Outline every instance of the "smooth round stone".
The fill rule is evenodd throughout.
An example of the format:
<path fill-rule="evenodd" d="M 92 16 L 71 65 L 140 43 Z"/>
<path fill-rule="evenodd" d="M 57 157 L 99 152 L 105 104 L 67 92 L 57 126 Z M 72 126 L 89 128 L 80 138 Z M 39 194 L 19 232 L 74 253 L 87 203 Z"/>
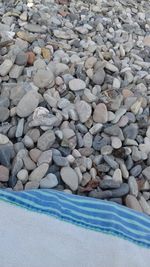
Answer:
<path fill-rule="evenodd" d="M 70 90 L 75 91 L 84 90 L 86 88 L 86 84 L 83 80 L 79 79 L 71 79 L 73 80 L 69 81 L 69 86 Z"/>
<path fill-rule="evenodd" d="M 44 134 L 42 134 L 38 140 L 37 145 L 38 148 L 42 151 L 48 150 L 54 143 L 55 141 L 55 135 L 53 131 L 51 130 L 46 131 Z"/>
<path fill-rule="evenodd" d="M 105 77 L 105 72 L 103 68 L 99 68 L 94 74 L 92 78 L 93 83 L 97 85 L 102 85 L 104 81 Z"/>
<path fill-rule="evenodd" d="M 16 111 L 18 116 L 21 117 L 28 117 L 37 107 L 39 103 L 39 94 L 35 91 L 30 91 L 28 92 L 22 97 L 17 106 L 17 107 Z"/>
<path fill-rule="evenodd" d="M 23 118 L 19 120 L 16 131 L 15 135 L 16 137 L 17 138 L 22 136 L 24 127 L 24 118 Z"/>
<path fill-rule="evenodd" d="M 105 145 L 107 146 L 103 146 L 101 149 L 101 154 L 104 155 L 110 155 L 112 153 L 113 149 L 110 145 Z"/>
<path fill-rule="evenodd" d="M 88 148 L 92 147 L 93 136 L 92 136 L 89 132 L 85 134 L 83 138 L 84 146 L 85 147 L 90 147 Z"/>
<path fill-rule="evenodd" d="M 128 124 L 129 120 L 127 116 L 125 115 L 123 116 L 122 116 L 118 123 L 118 126 L 122 128 L 126 126 Z"/>
<path fill-rule="evenodd" d="M 70 167 L 63 167 L 60 172 L 62 180 L 63 180 L 65 184 L 69 186 L 72 191 L 76 191 L 78 187 L 78 176 L 76 172 Z"/>
<path fill-rule="evenodd" d="M 28 148 L 32 148 L 34 145 L 33 141 L 29 136 L 25 135 L 22 141 L 23 141 L 24 145 Z"/>
<path fill-rule="evenodd" d="M 78 114 L 80 122 L 84 123 L 84 122 L 88 121 L 89 117 L 90 118 L 92 111 L 91 106 L 87 103 L 84 101 L 82 100 L 80 101 L 75 104 L 76 110 Z"/>
<path fill-rule="evenodd" d="M 112 190 L 112 197 L 116 198 L 117 197 L 122 197 L 128 194 L 129 192 L 129 188 L 128 184 L 124 183 L 122 183 L 118 189 L 116 189 Z"/>
<path fill-rule="evenodd" d="M 118 163 L 113 159 L 114 158 L 108 155 L 104 155 L 104 159 L 109 166 L 113 169 L 117 169 L 118 167 Z"/>
<path fill-rule="evenodd" d="M 57 186 L 58 184 L 58 180 L 55 174 L 51 173 L 50 173 L 40 181 L 40 188 L 45 189 L 53 188 Z"/>
<path fill-rule="evenodd" d="M 127 195 L 125 199 L 125 202 L 126 206 L 137 211 L 142 212 L 142 209 L 138 201 L 135 196 L 131 195 Z"/>
<path fill-rule="evenodd" d="M 33 170 L 30 175 L 29 178 L 30 181 L 39 181 L 44 177 L 48 170 L 49 166 L 49 164 L 45 163 L 42 164 Z"/>
<path fill-rule="evenodd" d="M 23 182 L 21 183 L 25 183 L 28 179 L 28 171 L 25 169 L 20 170 L 17 174 L 17 178 L 21 181 Z"/>
<path fill-rule="evenodd" d="M 94 135 L 100 132 L 103 126 L 101 123 L 97 123 L 91 128 L 90 128 L 89 132 L 93 135 Z"/>
<path fill-rule="evenodd" d="M 113 176 L 113 180 L 121 184 L 123 182 L 122 177 L 122 173 L 120 169 L 119 168 L 115 170 Z"/>
<path fill-rule="evenodd" d="M 42 163 L 46 163 L 51 164 L 52 160 L 52 150 L 49 150 L 45 151 L 41 153 L 41 150 L 40 152 L 40 156 L 38 158 L 37 165 L 41 165 Z"/>
<path fill-rule="evenodd" d="M 6 167 L 2 165 L 0 165 L 0 182 L 7 182 L 9 179 L 9 169 Z"/>
<path fill-rule="evenodd" d="M 39 187 L 39 181 L 30 181 L 25 184 L 25 189 L 24 187 L 25 190 L 34 189 L 38 189 Z"/>
<path fill-rule="evenodd" d="M 123 133 L 125 137 L 126 138 L 133 139 L 133 141 L 136 137 L 138 133 L 138 128 L 137 124 L 130 124 L 130 125 L 125 127 L 123 131 Z"/>
<path fill-rule="evenodd" d="M 13 189 L 15 191 L 22 191 L 23 189 L 23 185 L 21 181 L 19 179 Z"/>
<path fill-rule="evenodd" d="M 9 141 L 9 140 L 7 136 L 0 133 L 0 145 L 4 145 L 8 143 Z"/>
<path fill-rule="evenodd" d="M 25 156 L 27 157 L 23 158 L 24 166 L 28 171 L 31 171 L 35 169 L 36 167 L 36 165 L 34 161 L 33 162 L 29 156 Z"/>
<path fill-rule="evenodd" d="M 130 194 L 136 197 L 137 197 L 139 192 L 138 187 L 137 181 L 136 180 L 134 176 L 130 176 L 128 180 L 129 190 L 130 190 Z"/>
<path fill-rule="evenodd" d="M 106 123 L 108 120 L 108 114 L 106 105 L 102 103 L 98 104 L 95 108 L 93 115 L 93 119 L 95 122 L 102 123 Z"/>
<path fill-rule="evenodd" d="M 9 117 L 9 109 L 5 107 L 1 106 L 0 107 L 0 122 L 2 122 L 6 121 Z"/>
<path fill-rule="evenodd" d="M 135 166 L 130 170 L 130 174 L 135 177 L 139 176 L 142 171 L 142 169 L 141 165 L 137 165 Z"/>
<path fill-rule="evenodd" d="M 111 144 L 114 149 L 118 149 L 122 147 L 122 143 L 120 139 L 117 137 L 112 136 L 111 139 Z"/>
<path fill-rule="evenodd" d="M 50 70 L 38 69 L 38 70 L 35 75 L 33 79 L 34 84 L 39 88 L 50 88 L 54 85 L 55 81 L 53 72 Z"/>
<path fill-rule="evenodd" d="M 93 67 L 97 61 L 97 58 L 95 57 L 91 57 L 87 58 L 87 60 L 85 62 L 85 67 L 86 69 L 90 69 L 93 68 Z"/>
<path fill-rule="evenodd" d="M 100 183 L 100 188 L 105 189 L 115 189 L 120 187 L 120 183 L 115 181 L 111 179 L 104 179 L 106 180 L 102 180 Z"/>

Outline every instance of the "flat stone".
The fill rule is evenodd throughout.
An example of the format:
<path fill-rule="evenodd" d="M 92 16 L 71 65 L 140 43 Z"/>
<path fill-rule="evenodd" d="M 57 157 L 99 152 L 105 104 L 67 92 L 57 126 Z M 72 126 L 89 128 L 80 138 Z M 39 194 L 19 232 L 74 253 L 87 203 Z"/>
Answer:
<path fill-rule="evenodd" d="M 21 75 L 23 71 L 24 67 L 25 66 L 20 66 L 15 64 L 15 66 L 14 64 L 9 73 L 9 77 L 13 79 L 18 79 Z"/>
<path fill-rule="evenodd" d="M 49 130 L 47 131 L 41 135 L 39 139 L 38 138 L 37 147 L 42 151 L 44 151 L 49 149 L 55 142 L 55 135 L 53 131 L 51 130 Z"/>
<path fill-rule="evenodd" d="M 40 181 L 40 188 L 45 189 L 53 188 L 57 186 L 58 184 L 58 180 L 55 174 L 51 173 L 50 173 Z"/>
<path fill-rule="evenodd" d="M 36 24 L 34 24 L 28 23 L 24 25 L 24 29 L 28 31 L 28 32 L 39 33 L 45 33 L 46 31 L 46 29 L 45 28 L 40 26 Z"/>
<path fill-rule="evenodd" d="M 0 122 L 2 122 L 6 121 L 9 117 L 9 113 L 10 113 L 8 108 L 1 106 L 0 109 Z"/>
<path fill-rule="evenodd" d="M 36 86 L 40 88 L 51 88 L 54 84 L 55 83 L 54 76 L 53 72 L 49 69 L 50 70 L 39 69 L 34 76 L 33 81 Z"/>
<path fill-rule="evenodd" d="M 78 176 L 74 170 L 70 167 L 63 167 L 60 172 L 62 180 L 63 180 L 65 184 L 67 184 L 70 188 L 71 190 L 76 191 L 78 187 Z"/>
<path fill-rule="evenodd" d="M 40 164 L 46 163 L 51 164 L 52 162 L 52 150 L 49 150 L 45 151 L 41 153 L 41 150 L 40 152 L 40 156 L 38 158 L 37 165 L 42 165 Z"/>
<path fill-rule="evenodd" d="M 112 180 L 104 179 L 106 180 L 102 180 L 100 183 L 100 188 L 105 189 L 115 189 L 120 187 L 120 183 L 113 180 Z"/>
<path fill-rule="evenodd" d="M 107 122 L 108 120 L 108 114 L 107 109 L 105 104 L 101 103 L 97 105 L 94 111 L 93 115 L 93 119 L 95 122 L 102 123 L 102 124 Z"/>
<path fill-rule="evenodd" d="M 70 90 L 75 91 L 84 90 L 86 88 L 86 84 L 83 80 L 79 79 L 71 79 L 73 80 L 69 81 L 69 86 Z"/>
<path fill-rule="evenodd" d="M 27 92 L 19 102 L 17 106 L 17 107 L 16 111 L 18 116 L 21 117 L 26 117 L 30 115 L 35 109 L 38 106 L 39 102 L 39 96 L 37 92 L 33 91 L 28 91 L 30 92 Z"/>
<path fill-rule="evenodd" d="M 92 111 L 91 106 L 87 103 L 85 101 L 81 100 L 82 101 L 78 101 L 75 105 L 80 121 L 80 122 L 84 123 L 85 122 L 90 118 Z"/>
<path fill-rule="evenodd" d="M 4 61 L 0 66 L 0 76 L 2 76 L 3 77 L 7 75 L 11 69 L 13 65 L 13 62 L 9 59 L 5 59 Z"/>
<path fill-rule="evenodd" d="M 139 192 L 138 187 L 137 181 L 136 180 L 134 176 L 130 176 L 128 180 L 128 182 L 130 194 L 136 197 L 137 197 Z"/>
<path fill-rule="evenodd" d="M 116 197 L 114 198 L 118 197 L 122 197 L 128 194 L 129 192 L 129 188 L 128 184 L 124 183 L 122 183 L 118 189 L 116 189 L 112 190 L 112 197 Z"/>
<path fill-rule="evenodd" d="M 29 180 L 31 181 L 35 181 L 40 182 L 43 177 L 44 177 L 48 170 L 49 166 L 49 164 L 45 163 L 42 164 L 33 170 L 29 176 Z"/>
<path fill-rule="evenodd" d="M 9 169 L 6 167 L 2 165 L 0 165 L 0 182 L 7 182 L 9 179 Z"/>
<path fill-rule="evenodd" d="M 142 209 L 138 201 L 135 196 L 131 195 L 127 195 L 125 199 L 125 202 L 126 206 L 137 211 L 142 212 Z"/>

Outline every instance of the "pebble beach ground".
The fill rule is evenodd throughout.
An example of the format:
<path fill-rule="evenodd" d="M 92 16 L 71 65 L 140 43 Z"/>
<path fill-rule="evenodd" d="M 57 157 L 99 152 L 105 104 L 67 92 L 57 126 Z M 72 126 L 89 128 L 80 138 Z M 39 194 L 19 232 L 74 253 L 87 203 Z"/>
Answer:
<path fill-rule="evenodd" d="M 42 188 L 52 188 L 70 193 L 113 201 L 150 215 L 150 6 L 149 1 L 125 0 L 78 1 L 58 0 L 11 0 L 9 1 L 0 1 L 0 188 L 18 191 L 22 190 Z"/>

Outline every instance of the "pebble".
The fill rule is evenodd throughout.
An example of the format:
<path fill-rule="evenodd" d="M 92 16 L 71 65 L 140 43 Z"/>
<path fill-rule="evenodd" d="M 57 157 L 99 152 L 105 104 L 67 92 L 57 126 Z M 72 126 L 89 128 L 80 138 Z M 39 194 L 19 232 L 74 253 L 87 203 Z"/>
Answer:
<path fill-rule="evenodd" d="M 10 166 L 10 162 L 12 158 L 13 158 L 15 153 L 14 154 L 14 150 L 13 145 L 8 143 L 9 144 L 4 144 L 0 145 L 0 163 L 6 167 L 9 167 Z"/>
<path fill-rule="evenodd" d="M 136 180 L 134 176 L 130 176 L 128 180 L 129 190 L 130 190 L 130 194 L 136 197 L 137 197 L 139 192 L 138 187 L 137 181 Z"/>
<path fill-rule="evenodd" d="M 32 154 L 33 155 L 32 158 L 33 159 L 34 157 L 34 161 L 37 162 L 37 165 L 42 165 L 40 164 L 46 163 L 51 164 L 52 162 L 52 150 L 48 150 L 41 153 L 41 152 L 42 151 L 38 150 L 34 152 L 34 156 L 33 153 Z M 36 159 L 35 157 L 35 152 L 37 155 Z M 31 156 L 31 154 L 29 155 Z"/>
<path fill-rule="evenodd" d="M 43 177 L 44 177 L 48 170 L 49 166 L 47 163 L 44 163 L 34 169 L 30 174 L 29 176 L 29 180 L 31 181 L 35 181 L 40 182 Z"/>
<path fill-rule="evenodd" d="M 39 69 L 39 71 L 38 69 L 33 79 L 34 84 L 39 88 L 50 88 L 54 85 L 55 81 L 53 72 L 50 70 Z"/>
<path fill-rule="evenodd" d="M 150 205 L 148 205 L 148 204 L 142 195 L 139 200 L 140 205 L 142 209 L 144 212 L 145 213 L 148 215 L 150 215 Z"/>
<path fill-rule="evenodd" d="M 146 167 L 142 172 L 142 173 L 147 180 L 150 181 L 150 167 Z"/>
<path fill-rule="evenodd" d="M 129 192 L 129 188 L 128 184 L 124 183 L 122 183 L 118 189 L 113 189 L 112 192 L 112 196 L 113 198 L 120 197 L 127 195 Z"/>
<path fill-rule="evenodd" d="M 114 181 L 120 183 L 118 184 L 122 184 L 123 180 L 122 177 L 122 173 L 120 169 L 119 168 L 115 170 L 113 174 L 113 179 Z"/>
<path fill-rule="evenodd" d="M 17 177 L 23 184 L 27 182 L 28 178 L 28 171 L 26 169 L 22 169 L 17 173 Z"/>
<path fill-rule="evenodd" d="M 65 184 L 69 186 L 69 187 L 72 191 L 76 191 L 78 187 L 78 176 L 74 170 L 70 167 L 63 167 L 62 169 L 61 167 L 60 175 L 61 173 L 61 177 Z"/>
<path fill-rule="evenodd" d="M 6 167 L 2 165 L 0 165 L 0 182 L 7 182 L 9 179 L 9 169 Z"/>
<path fill-rule="evenodd" d="M 102 85 L 104 81 L 105 77 L 105 72 L 103 68 L 99 68 L 94 74 L 92 78 L 93 83 L 97 85 Z"/>
<path fill-rule="evenodd" d="M 6 121 L 9 117 L 9 115 L 10 113 L 8 108 L 1 106 L 0 107 L 0 123 L 2 123 Z"/>
<path fill-rule="evenodd" d="M 69 86 L 70 90 L 75 91 L 84 90 L 86 88 L 86 84 L 83 80 L 79 79 L 71 79 L 73 80 L 69 81 Z"/>
<path fill-rule="evenodd" d="M 0 134 L 0 145 L 4 145 L 10 142 L 9 141 L 9 140 L 7 136 L 2 134 Z"/>
<path fill-rule="evenodd" d="M 82 100 L 82 101 L 77 102 L 76 105 L 76 109 L 81 123 L 83 123 L 87 121 L 88 121 L 89 117 L 90 118 L 92 111 L 91 106 L 89 104 Z"/>
<path fill-rule="evenodd" d="M 37 92 L 33 91 L 29 91 L 29 92 L 25 94 L 21 100 L 19 102 L 17 106 L 16 112 L 19 117 L 24 117 L 22 118 L 29 116 L 35 109 L 38 106 L 39 102 L 39 96 Z"/>
<path fill-rule="evenodd" d="M 111 139 L 111 144 L 114 149 L 118 149 L 122 147 L 122 143 L 120 139 L 117 137 L 112 136 Z"/>
<path fill-rule="evenodd" d="M 135 196 L 128 194 L 125 199 L 126 206 L 137 211 L 142 212 L 142 209 L 138 201 Z"/>
<path fill-rule="evenodd" d="M 55 174 L 52 173 L 48 173 L 50 174 L 46 174 L 48 175 L 42 179 L 41 178 L 40 184 L 40 188 L 43 189 L 48 189 L 56 187 L 58 184 L 58 180 Z"/>
<path fill-rule="evenodd" d="M 120 187 L 120 183 L 116 181 L 112 180 L 110 180 L 104 179 L 106 180 L 102 180 L 100 183 L 100 188 L 105 189 L 115 189 Z"/>
<path fill-rule="evenodd" d="M 97 105 L 94 111 L 93 116 L 93 120 L 98 123 L 101 123 L 102 124 L 107 122 L 108 120 L 108 115 L 106 105 L 102 103 L 101 103 Z"/>
<path fill-rule="evenodd" d="M 55 135 L 52 130 L 49 130 L 47 131 L 40 136 L 37 143 L 37 147 L 42 151 L 48 150 L 54 143 L 55 141 Z"/>
<path fill-rule="evenodd" d="M 13 62 L 9 59 L 5 59 L 4 61 L 0 66 L 0 76 L 2 76 L 3 77 L 7 75 L 11 69 L 13 65 Z"/>

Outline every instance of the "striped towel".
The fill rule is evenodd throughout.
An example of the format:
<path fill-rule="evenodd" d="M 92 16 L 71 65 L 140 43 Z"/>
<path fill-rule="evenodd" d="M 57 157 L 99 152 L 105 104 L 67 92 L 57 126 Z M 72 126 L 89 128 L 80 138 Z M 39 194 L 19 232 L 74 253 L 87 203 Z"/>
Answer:
<path fill-rule="evenodd" d="M 96 267 L 150 267 L 150 218 L 143 214 L 129 209 L 111 202 L 97 200 L 68 194 L 52 190 L 32 190 L 19 192 L 15 192 L 4 190 L 0 190 L 0 248 L 0 267 Z"/>

